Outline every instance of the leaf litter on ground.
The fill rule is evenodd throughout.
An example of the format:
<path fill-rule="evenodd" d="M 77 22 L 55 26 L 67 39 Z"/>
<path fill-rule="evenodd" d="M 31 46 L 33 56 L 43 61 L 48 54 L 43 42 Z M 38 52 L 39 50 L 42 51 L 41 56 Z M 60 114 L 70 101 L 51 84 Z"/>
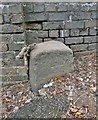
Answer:
<path fill-rule="evenodd" d="M 54 78 L 50 81 L 50 83 L 44 85 L 42 89 L 39 90 L 39 94 L 42 96 L 45 96 L 49 98 L 49 99 L 57 97 L 61 95 L 61 96 L 66 94 L 68 96 L 69 106 L 69 107 L 66 113 L 62 113 L 61 118 L 85 118 L 96 117 L 96 99 L 95 95 L 96 91 L 96 54 L 94 53 L 83 56 L 79 56 L 74 58 L 74 70 L 72 73 L 66 74 L 63 76 L 58 76 Z M 29 82 L 24 82 L 26 83 L 22 83 L 11 85 L 6 86 L 2 88 L 2 116 L 3 118 L 7 118 L 11 113 L 15 112 L 21 107 L 30 102 L 35 95 L 31 91 Z"/>

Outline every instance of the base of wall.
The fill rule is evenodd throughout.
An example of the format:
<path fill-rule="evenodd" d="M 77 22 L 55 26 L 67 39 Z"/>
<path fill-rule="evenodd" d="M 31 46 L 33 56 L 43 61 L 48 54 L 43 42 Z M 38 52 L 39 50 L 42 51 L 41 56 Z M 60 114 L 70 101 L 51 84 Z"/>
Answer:
<path fill-rule="evenodd" d="M 84 56 L 94 54 L 96 54 L 96 50 L 91 50 L 93 51 L 89 51 L 77 52 L 74 53 L 74 57 Z"/>

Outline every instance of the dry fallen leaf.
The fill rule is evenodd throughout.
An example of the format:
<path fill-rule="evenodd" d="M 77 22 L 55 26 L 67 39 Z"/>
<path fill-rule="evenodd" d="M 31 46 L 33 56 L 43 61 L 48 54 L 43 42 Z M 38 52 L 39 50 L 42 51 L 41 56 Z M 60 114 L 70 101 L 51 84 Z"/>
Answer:
<path fill-rule="evenodd" d="M 96 92 L 97 87 L 96 89 L 96 83 L 94 82 L 90 85 L 90 89 L 94 92 Z"/>
<path fill-rule="evenodd" d="M 27 100 L 26 99 L 25 103 L 29 103 L 32 99 L 31 98 Z"/>
<path fill-rule="evenodd" d="M 78 115 L 81 115 L 81 112 L 77 112 L 74 114 Z"/>
<path fill-rule="evenodd" d="M 96 87 L 91 87 L 93 88 L 89 88 L 94 92 L 96 92 L 97 87 L 96 89 Z"/>
<path fill-rule="evenodd" d="M 59 76 L 55 78 L 56 83 L 60 83 L 65 80 L 65 77 L 63 76 Z"/>
<path fill-rule="evenodd" d="M 73 107 L 69 109 L 71 110 L 70 111 L 74 113 L 75 113 L 79 110 L 77 108 Z"/>
<path fill-rule="evenodd" d="M 11 97 L 7 96 L 3 99 L 3 103 L 4 102 L 6 103 L 11 102 Z"/>
<path fill-rule="evenodd" d="M 27 100 L 27 96 L 23 96 L 21 101 L 23 102 Z"/>
<path fill-rule="evenodd" d="M 57 94 L 57 92 L 55 91 L 53 91 L 53 96 L 56 96 Z"/>
<path fill-rule="evenodd" d="M 15 112 L 20 108 L 17 106 L 16 105 L 13 111 L 14 112 Z"/>

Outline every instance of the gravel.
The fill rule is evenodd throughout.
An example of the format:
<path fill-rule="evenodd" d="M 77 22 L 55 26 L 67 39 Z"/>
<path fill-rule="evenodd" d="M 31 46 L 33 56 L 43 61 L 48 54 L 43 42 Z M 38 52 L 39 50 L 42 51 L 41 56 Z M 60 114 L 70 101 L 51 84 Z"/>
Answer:
<path fill-rule="evenodd" d="M 66 96 L 62 96 L 64 97 L 60 97 L 52 99 L 48 99 L 43 97 L 39 97 L 33 98 L 31 102 L 27 104 L 23 107 L 18 110 L 14 115 L 11 115 L 11 118 L 56 118 L 54 117 L 60 118 L 60 117 L 62 113 L 62 112 L 66 112 L 68 108 L 68 104 Z"/>

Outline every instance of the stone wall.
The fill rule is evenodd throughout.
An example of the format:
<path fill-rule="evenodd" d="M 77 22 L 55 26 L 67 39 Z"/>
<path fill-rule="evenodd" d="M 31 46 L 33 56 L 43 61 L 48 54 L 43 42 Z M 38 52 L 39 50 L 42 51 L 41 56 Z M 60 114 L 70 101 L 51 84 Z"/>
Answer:
<path fill-rule="evenodd" d="M 91 51 L 96 49 L 96 40 L 98 36 L 97 29 L 98 25 L 96 24 L 97 22 L 98 17 L 97 12 L 97 3 L 25 3 L 24 10 L 25 19 L 23 20 L 22 10 L 21 3 L 3 3 L 3 5 L 0 5 L 0 60 L 2 64 L 1 65 L 1 74 L 3 83 L 12 82 L 10 83 L 24 81 L 28 80 L 28 77 L 27 72 L 24 65 L 23 59 L 17 60 L 16 61 L 15 57 L 19 52 L 24 45 L 26 44 L 30 44 L 36 42 L 36 43 L 48 41 L 53 40 L 61 41 L 72 49 L 74 53 L 81 52 Z M 25 21 L 25 26 L 26 30 L 24 30 L 23 21 Z"/>

